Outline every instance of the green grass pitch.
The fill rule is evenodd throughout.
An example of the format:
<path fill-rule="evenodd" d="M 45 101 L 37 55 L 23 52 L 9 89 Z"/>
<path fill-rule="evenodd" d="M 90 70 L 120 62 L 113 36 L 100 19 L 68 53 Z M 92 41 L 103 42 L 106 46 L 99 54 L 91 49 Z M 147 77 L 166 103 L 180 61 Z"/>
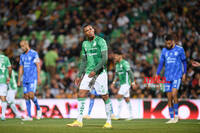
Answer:
<path fill-rule="evenodd" d="M 84 124 L 82 128 L 74 127 L 67 127 L 66 124 L 74 121 L 74 119 L 45 119 L 29 121 L 24 122 L 18 119 L 8 119 L 5 121 L 0 121 L 0 133 L 200 133 L 200 121 L 198 120 L 180 120 L 178 123 L 174 124 L 166 124 L 164 123 L 168 120 L 160 119 L 156 119 L 152 120 L 148 119 L 143 119 L 145 120 L 138 119 L 130 121 L 120 120 L 114 121 L 113 119 L 112 124 L 113 128 L 111 129 L 103 129 L 102 127 L 105 123 L 105 119 L 98 119 L 84 120 Z"/>

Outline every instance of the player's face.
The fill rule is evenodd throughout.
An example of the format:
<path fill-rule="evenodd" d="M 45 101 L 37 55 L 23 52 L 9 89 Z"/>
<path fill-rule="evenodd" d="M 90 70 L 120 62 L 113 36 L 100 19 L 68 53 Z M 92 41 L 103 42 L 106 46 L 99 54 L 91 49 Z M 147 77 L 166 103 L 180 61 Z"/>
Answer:
<path fill-rule="evenodd" d="M 120 55 L 116 54 L 114 56 L 114 60 L 115 62 L 119 62 L 120 60 Z"/>
<path fill-rule="evenodd" d="M 173 48 L 174 43 L 175 42 L 171 40 L 167 40 L 166 43 L 166 48 L 169 49 Z"/>
<path fill-rule="evenodd" d="M 21 41 L 20 44 L 20 46 L 23 51 L 23 52 L 27 52 L 28 50 L 28 42 L 26 41 Z"/>
<path fill-rule="evenodd" d="M 84 33 L 87 37 L 92 38 L 90 37 L 94 37 L 95 33 L 94 32 L 94 28 L 91 26 L 89 25 L 84 28 Z"/>

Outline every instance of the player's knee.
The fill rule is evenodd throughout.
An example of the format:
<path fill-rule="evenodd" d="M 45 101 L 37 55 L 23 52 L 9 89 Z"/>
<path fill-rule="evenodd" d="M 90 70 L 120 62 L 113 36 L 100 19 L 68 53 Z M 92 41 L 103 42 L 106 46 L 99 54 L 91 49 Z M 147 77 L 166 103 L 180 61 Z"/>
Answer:
<path fill-rule="evenodd" d="M 79 93 L 78 96 L 80 98 L 85 98 L 86 96 L 86 94 L 84 93 Z"/>
<path fill-rule="evenodd" d="M 172 93 L 172 97 L 175 98 L 177 97 L 177 93 Z"/>
<path fill-rule="evenodd" d="M 123 95 L 119 95 L 118 93 L 117 97 L 118 99 L 122 99 L 123 97 Z"/>
<path fill-rule="evenodd" d="M 94 99 L 95 97 L 95 95 L 90 95 L 90 99 Z"/>
<path fill-rule="evenodd" d="M 28 94 L 24 94 L 24 99 L 28 100 L 29 98 Z"/>
<path fill-rule="evenodd" d="M 5 102 L 6 101 L 6 97 L 5 96 L 1 96 L 1 101 Z"/>
<path fill-rule="evenodd" d="M 30 94 L 29 97 L 30 99 L 34 99 L 34 95 L 32 94 Z"/>
<path fill-rule="evenodd" d="M 109 96 L 107 95 L 102 95 L 103 100 L 105 101 L 109 99 Z"/>
<path fill-rule="evenodd" d="M 80 98 L 84 98 L 87 97 L 88 91 L 84 90 L 80 90 L 78 94 L 79 99 Z"/>
<path fill-rule="evenodd" d="M 130 102 L 130 99 L 129 98 L 125 98 L 126 103 Z"/>

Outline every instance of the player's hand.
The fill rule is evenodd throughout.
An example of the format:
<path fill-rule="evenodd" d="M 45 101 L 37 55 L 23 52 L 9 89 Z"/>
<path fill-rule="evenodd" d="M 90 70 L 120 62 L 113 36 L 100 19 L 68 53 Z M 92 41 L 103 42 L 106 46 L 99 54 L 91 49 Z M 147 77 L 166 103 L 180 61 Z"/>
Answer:
<path fill-rule="evenodd" d="M 200 67 L 200 63 L 196 61 L 192 61 L 192 66 L 196 67 Z"/>
<path fill-rule="evenodd" d="M 93 71 L 91 72 L 90 73 L 88 77 L 91 78 L 95 76 L 96 74 L 97 73 Z"/>
<path fill-rule="evenodd" d="M 18 88 L 19 87 L 21 86 L 21 82 L 19 80 L 17 83 Z"/>
<path fill-rule="evenodd" d="M 39 85 L 41 85 L 41 79 L 39 77 L 37 83 Z"/>
<path fill-rule="evenodd" d="M 186 79 L 186 74 L 183 74 L 182 79 L 183 83 Z"/>
<path fill-rule="evenodd" d="M 79 86 L 81 80 L 78 76 L 75 80 L 75 85 L 78 86 Z"/>
<path fill-rule="evenodd" d="M 7 81 L 7 85 L 10 81 L 10 77 L 8 77 L 6 83 Z"/>

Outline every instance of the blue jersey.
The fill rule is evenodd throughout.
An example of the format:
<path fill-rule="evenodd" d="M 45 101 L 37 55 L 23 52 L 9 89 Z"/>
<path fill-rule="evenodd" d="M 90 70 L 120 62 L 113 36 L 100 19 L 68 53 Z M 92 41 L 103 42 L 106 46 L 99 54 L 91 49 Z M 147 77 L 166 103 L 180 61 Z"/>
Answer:
<path fill-rule="evenodd" d="M 20 59 L 20 66 L 23 66 L 23 83 L 31 83 L 35 82 L 36 79 L 37 81 L 37 70 L 36 63 L 39 62 L 39 57 L 37 52 L 31 49 L 31 50 L 28 51 L 28 53 L 25 53 L 21 54 Z"/>
<path fill-rule="evenodd" d="M 176 80 L 181 78 L 183 74 L 183 62 L 186 62 L 186 59 L 184 49 L 182 47 L 175 45 L 175 47 L 169 50 L 167 48 L 163 48 L 160 59 L 160 63 L 165 63 L 165 76 L 167 81 L 171 81 Z M 187 67 L 185 66 L 184 66 L 185 68 L 184 69 Z M 184 71 L 186 71 L 185 69 Z"/>

